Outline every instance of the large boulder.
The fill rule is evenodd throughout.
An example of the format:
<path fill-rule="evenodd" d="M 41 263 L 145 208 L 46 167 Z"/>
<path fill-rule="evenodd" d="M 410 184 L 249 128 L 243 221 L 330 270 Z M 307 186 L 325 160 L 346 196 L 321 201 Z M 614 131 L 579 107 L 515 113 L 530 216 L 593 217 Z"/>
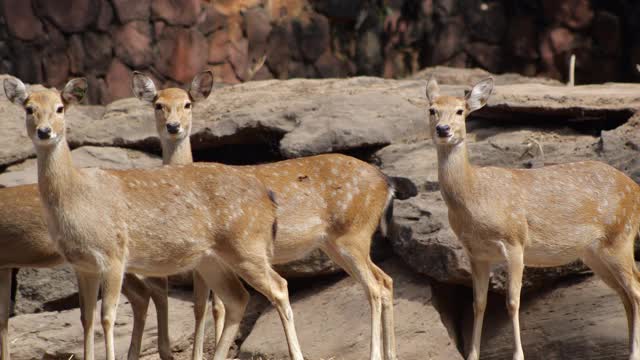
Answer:
<path fill-rule="evenodd" d="M 157 167 L 163 163 L 159 157 L 139 151 L 113 147 L 105 147 L 85 146 L 76 149 L 71 152 L 74 165 L 78 167 L 98 167 L 112 169 L 146 168 Z M 32 183 L 37 183 L 37 162 L 34 158 L 14 166 L 9 167 L 4 173 L 0 174 L 0 186 L 6 187 Z"/>
<path fill-rule="evenodd" d="M 290 296 L 298 335 L 305 358 L 314 359 L 327 359 L 332 358 L 348 360 L 368 358 L 370 339 L 370 310 L 364 290 L 354 279 L 348 278 L 323 288 L 318 286 Z M 440 315 L 434 306 L 433 290 L 428 280 L 415 275 L 396 259 L 383 262 L 382 267 L 394 280 L 395 299 L 394 303 L 395 327 L 397 342 L 398 358 L 407 360 L 428 359 L 462 359 L 440 318 Z M 278 313 L 272 308 L 261 315 L 249 336 L 240 347 L 240 358 L 257 358 L 280 359 L 288 358 L 288 350 Z"/>
<path fill-rule="evenodd" d="M 71 309 L 79 306 L 79 300 L 77 290 L 77 283 L 75 273 L 70 265 L 64 265 L 54 268 L 33 268 L 21 269 L 18 273 L 16 280 L 17 284 L 14 311 L 15 315 L 35 313 L 46 311 L 55 311 Z"/>
<path fill-rule="evenodd" d="M 430 139 L 416 143 L 391 145 L 375 153 L 382 169 L 388 175 L 408 178 L 419 191 L 418 196 L 402 201 L 395 201 L 394 212 L 396 225 L 391 237 L 391 242 L 395 252 L 416 271 L 446 283 L 470 284 L 470 265 L 465 252 L 449 225 L 446 206 L 439 192 L 436 149 Z M 481 166 L 491 165 L 518 168 L 530 168 L 555 163 L 600 158 L 598 138 L 567 129 L 543 132 L 535 129 L 517 128 L 508 130 L 487 126 L 486 122 L 470 120 L 469 149 L 471 163 Z M 549 268 L 526 268 L 523 287 L 526 291 L 545 286 L 560 278 L 585 271 L 585 266 L 578 262 L 563 267 Z M 500 292 L 506 291 L 507 277 L 505 266 L 495 266 L 491 279 L 491 289 Z"/>
<path fill-rule="evenodd" d="M 525 357 L 532 360 L 565 359 L 623 359 L 629 357 L 627 322 L 623 306 L 617 294 L 596 277 L 588 277 L 561 283 L 555 289 L 540 293 L 523 296 L 520 311 L 521 337 Z M 497 296 L 490 299 L 485 318 L 481 349 L 481 358 L 487 360 L 509 359 L 513 355 L 513 330 L 505 305 L 505 299 Z M 466 344 L 470 343 L 473 320 L 471 303 L 466 306 L 464 318 L 463 335 Z"/>

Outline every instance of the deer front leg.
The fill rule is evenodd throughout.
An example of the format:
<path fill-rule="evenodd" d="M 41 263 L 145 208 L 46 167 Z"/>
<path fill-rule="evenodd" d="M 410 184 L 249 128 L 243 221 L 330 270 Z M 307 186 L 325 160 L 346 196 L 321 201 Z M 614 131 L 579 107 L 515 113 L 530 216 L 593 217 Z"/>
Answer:
<path fill-rule="evenodd" d="M 208 285 L 199 273 L 193 270 L 193 286 L 194 306 L 195 326 L 195 330 L 192 357 L 193 360 L 199 360 L 203 358 L 203 347 L 205 328 L 205 314 L 207 310 L 210 290 Z M 216 332 L 216 344 L 218 340 L 218 335 Z"/>
<path fill-rule="evenodd" d="M 95 310 L 100 282 L 100 276 L 97 274 L 83 273 L 76 270 L 76 274 L 78 282 L 81 317 L 84 335 L 84 360 L 94 360 L 94 322 Z"/>
<path fill-rule="evenodd" d="M 11 291 L 12 269 L 0 269 L 0 343 L 1 353 L 0 360 L 9 360 L 10 358 L 8 332 L 8 326 L 11 304 Z"/>
<path fill-rule="evenodd" d="M 519 246 L 514 246 L 507 249 L 507 261 L 509 277 L 509 284 L 507 300 L 507 308 L 512 322 L 514 334 L 514 351 L 513 360 L 524 360 L 524 356 L 521 342 L 519 316 L 520 298 L 524 266 L 523 259 L 523 249 Z"/>
<path fill-rule="evenodd" d="M 485 261 L 475 260 L 471 257 L 471 272 L 473 284 L 474 296 L 474 301 L 473 305 L 474 309 L 474 318 L 472 339 L 471 348 L 467 358 L 467 360 L 479 360 L 483 322 L 487 301 L 487 297 L 490 269 L 490 263 Z"/>
<path fill-rule="evenodd" d="M 114 329 L 118 303 L 123 281 L 124 267 L 121 263 L 112 263 L 106 270 L 103 276 L 102 287 L 102 324 L 104 335 L 107 360 L 115 360 Z"/>
<path fill-rule="evenodd" d="M 171 344 L 169 334 L 168 299 L 168 279 L 165 277 L 151 277 L 149 278 L 145 278 L 145 282 L 151 290 L 151 297 L 155 305 L 157 315 L 158 331 L 158 347 L 160 358 L 163 360 L 172 360 L 173 356 L 171 352 Z"/>

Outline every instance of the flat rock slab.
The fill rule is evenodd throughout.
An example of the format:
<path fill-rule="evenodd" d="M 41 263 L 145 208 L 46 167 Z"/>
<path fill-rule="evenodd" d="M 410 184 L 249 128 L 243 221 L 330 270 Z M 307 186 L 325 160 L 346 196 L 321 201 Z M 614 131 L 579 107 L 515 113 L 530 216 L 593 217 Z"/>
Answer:
<path fill-rule="evenodd" d="M 75 167 L 99 167 L 109 169 L 120 169 L 157 167 L 162 165 L 162 161 L 158 156 L 152 155 L 139 151 L 114 147 L 105 147 L 85 146 L 75 149 L 71 152 Z M 0 186 L 7 187 L 35 183 L 37 182 L 37 159 L 29 159 L 24 162 L 10 167 L 4 173 L 0 174 Z"/>
<path fill-rule="evenodd" d="M 362 360 L 369 357 L 370 333 L 370 310 L 363 288 L 351 278 L 347 278 L 323 289 L 314 289 L 292 296 L 292 306 L 298 335 L 305 358 L 310 359 Z M 406 360 L 443 359 L 462 359 L 454 343 L 440 319 L 440 315 L 433 305 L 433 295 L 429 281 L 413 274 L 396 260 L 388 260 L 381 267 L 394 279 L 395 295 L 395 327 L 397 342 L 398 358 Z M 276 311 L 271 308 L 258 319 L 251 333 L 240 348 L 240 358 L 288 359 L 288 351 L 281 323 Z"/>
<path fill-rule="evenodd" d="M 426 117 L 425 80 L 391 80 L 367 77 L 346 79 L 304 79 L 256 81 L 230 86 L 216 88 L 210 97 L 194 107 L 193 147 L 197 150 L 228 144 L 269 144 L 286 158 L 380 146 L 428 137 Z M 576 121 L 586 121 L 605 118 L 626 119 L 640 106 L 640 84 L 613 84 L 574 86 L 522 83 L 497 85 L 487 107 L 475 115 L 494 119 L 539 121 L 570 118 Z M 106 106 L 78 106 L 70 108 L 67 114 L 69 142 L 74 146 L 89 145 L 111 145 L 158 150 L 158 144 L 152 106 L 131 98 L 116 101 Z M 34 155 L 31 142 L 25 135 L 23 110 L 0 97 L 0 125 L 5 129 L 0 136 L 0 166 L 5 166 Z M 441 93 L 462 95 L 469 85 L 447 85 L 443 83 Z"/>
<path fill-rule="evenodd" d="M 50 312 L 22 315 L 11 318 L 9 330 L 9 340 L 11 344 L 11 356 L 15 359 L 45 359 L 54 360 L 83 359 L 83 335 L 79 309 L 59 312 Z M 176 344 L 188 343 L 187 338 L 192 336 L 194 327 L 193 310 L 190 294 L 181 293 L 180 298 L 174 297 L 169 297 L 169 325 L 172 342 Z M 125 303 L 126 297 L 121 297 L 115 328 L 115 340 L 116 358 L 125 359 L 129 345 L 133 322 L 133 317 L 130 306 Z M 146 323 L 142 347 L 142 353 L 156 352 L 157 347 L 157 325 L 154 306 L 151 302 Z M 104 342 L 98 314 L 95 323 L 95 351 L 96 359 L 105 359 Z M 100 302 L 96 308 L 100 310 Z M 180 300 L 184 298 L 190 300 Z"/>
<path fill-rule="evenodd" d="M 627 325 L 624 308 L 618 296 L 598 278 L 594 276 L 564 284 L 552 290 L 539 294 L 523 295 L 520 312 L 521 334 L 525 358 L 532 360 L 567 359 L 625 359 L 629 357 Z M 511 359 L 513 352 L 513 343 L 512 328 L 505 305 L 504 299 L 495 299 L 489 305 L 485 319 L 481 350 L 481 359 L 486 360 L 496 360 Z M 470 303 L 466 310 L 464 326 L 464 336 L 467 344 L 469 343 L 472 323 L 472 311 Z"/>

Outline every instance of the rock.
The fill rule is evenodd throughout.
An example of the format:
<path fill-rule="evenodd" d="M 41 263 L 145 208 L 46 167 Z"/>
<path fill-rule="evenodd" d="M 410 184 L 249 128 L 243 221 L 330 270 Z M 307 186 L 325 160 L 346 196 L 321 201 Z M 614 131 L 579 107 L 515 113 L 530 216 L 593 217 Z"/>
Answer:
<path fill-rule="evenodd" d="M 481 66 L 491 72 L 498 72 L 502 65 L 503 54 L 502 53 L 502 46 L 489 45 L 482 42 L 474 42 L 466 45 L 465 48 L 466 53 Z"/>
<path fill-rule="evenodd" d="M 146 21 L 149 19 L 151 12 L 151 0 L 139 0 L 135 1 L 123 0 L 112 0 L 113 5 L 116 13 L 121 24 L 124 24 L 130 21 L 135 20 L 139 20 Z"/>
<path fill-rule="evenodd" d="M 178 25 L 189 26 L 195 24 L 201 11 L 201 0 L 185 0 L 177 2 L 172 0 L 154 0 L 151 4 L 151 13 L 153 17 L 161 19 L 172 25 Z"/>
<path fill-rule="evenodd" d="M 130 78 L 131 80 L 131 69 L 129 68 L 118 59 L 114 58 L 111 63 L 106 75 L 105 80 L 108 92 L 108 98 L 110 102 L 119 99 L 127 97 L 131 95 Z"/>
<path fill-rule="evenodd" d="M 594 44 L 608 56 L 616 56 L 620 53 L 622 46 L 623 27 L 619 17 L 609 12 L 603 11 L 596 13 L 593 25 L 593 32 Z"/>
<path fill-rule="evenodd" d="M 248 43 L 248 57 L 250 62 L 255 62 L 267 53 L 268 45 L 268 38 L 271 31 L 271 27 L 269 15 L 266 9 L 262 8 L 254 8 L 248 10 L 243 14 L 244 18 Z"/>
<path fill-rule="evenodd" d="M 298 335 L 305 358 L 314 359 L 327 359 L 333 357 L 346 360 L 368 358 L 370 342 L 370 309 L 363 289 L 354 279 L 348 278 L 323 288 L 317 286 L 291 296 L 292 306 Z M 432 290 L 429 282 L 413 274 L 397 260 L 391 260 L 382 264 L 382 268 L 393 278 L 395 295 L 394 308 L 398 358 L 409 360 L 426 359 L 462 359 L 440 318 L 438 311 L 434 308 Z M 288 352 L 279 317 L 275 309 L 271 308 L 260 316 L 249 336 L 242 344 L 240 350 L 240 357 L 263 357 L 280 359 L 287 358 Z"/>
<path fill-rule="evenodd" d="M 315 250 L 302 259 L 285 264 L 280 264 L 275 266 L 276 271 L 284 277 L 289 279 L 294 278 L 306 278 L 310 277 L 334 274 L 342 271 L 342 269 L 334 263 L 320 250 Z"/>
<path fill-rule="evenodd" d="M 97 19 L 98 13 L 100 8 L 98 0 L 65 0 L 59 1 L 35 0 L 35 4 L 38 9 L 38 13 L 42 16 L 50 20 L 63 32 L 68 33 L 80 32 L 84 30 Z"/>
<path fill-rule="evenodd" d="M 16 315 L 27 314 L 49 311 L 58 311 L 71 309 L 79 306 L 79 300 L 77 290 L 77 282 L 74 270 L 68 265 L 64 265 L 56 268 L 36 268 L 32 269 L 28 268 L 22 269 L 18 272 L 17 281 L 16 301 L 14 310 Z"/>
<path fill-rule="evenodd" d="M 148 168 L 161 166 L 162 162 L 160 158 L 148 154 L 140 151 L 111 147 L 83 146 L 72 151 L 72 156 L 75 166 L 80 167 L 98 167 L 112 169 Z M 0 175 L 0 185 L 6 187 L 33 183 L 37 183 L 37 168 L 36 159 L 30 159 L 22 163 L 10 167 Z"/>
<path fill-rule="evenodd" d="M 249 66 L 248 47 L 248 40 L 243 38 L 235 41 L 234 40 L 230 41 L 228 48 L 229 54 L 229 62 L 232 66 L 234 70 L 237 77 L 241 80 L 245 80 L 247 77 L 247 71 Z"/>
<path fill-rule="evenodd" d="M 503 40 L 507 27 L 506 9 L 502 2 L 497 1 L 487 2 L 479 0 L 474 0 L 465 4 L 464 8 L 464 16 L 466 25 L 471 38 L 492 44 L 498 44 Z"/>
<path fill-rule="evenodd" d="M 362 10 L 362 8 L 365 2 L 362 0 L 349 1 L 347 2 L 339 0 L 316 0 L 312 2 L 314 9 L 329 18 L 340 21 L 356 21 Z"/>
<path fill-rule="evenodd" d="M 207 61 L 207 43 L 205 37 L 195 29 L 188 29 L 180 27 L 167 27 L 162 33 L 156 46 L 155 61 L 155 67 L 161 74 L 182 83 L 189 83 L 195 75 L 204 69 Z"/>
<path fill-rule="evenodd" d="M 563 283 L 555 289 L 538 294 L 523 296 L 521 301 L 520 318 L 522 343 L 525 357 L 532 360 L 553 359 L 616 359 L 629 357 L 627 323 L 624 308 L 617 294 L 596 277 L 588 277 Z M 482 338 L 481 353 L 482 359 L 493 360 L 511 358 L 513 353 L 512 328 L 505 305 L 504 299 L 496 297 L 490 301 L 485 318 L 485 323 L 492 326 L 485 326 Z M 469 303 L 465 309 L 464 332 L 465 343 L 469 344 L 472 325 L 472 307 Z"/>
<path fill-rule="evenodd" d="M 514 16 L 510 21 L 509 26 L 509 30 L 506 35 L 506 46 L 510 48 L 510 52 L 517 57 L 525 59 L 538 59 L 538 53 L 537 44 L 538 30 L 536 20 L 534 16 Z"/>
<path fill-rule="evenodd" d="M 111 37 L 105 34 L 93 32 L 87 32 L 83 34 L 83 41 L 85 56 L 84 62 L 85 66 L 92 74 L 99 75 L 104 75 L 112 62 L 112 49 L 113 43 Z"/>
<path fill-rule="evenodd" d="M 11 34 L 21 40 L 30 41 L 38 39 L 45 35 L 42 23 L 35 15 L 33 11 L 33 4 L 31 0 L 26 0 L 24 1 L 4 1 L 2 4 L 2 11 L 3 15 L 6 20 L 7 28 Z"/>
<path fill-rule="evenodd" d="M 360 35 L 359 40 L 356 44 L 356 58 L 357 72 L 360 74 L 381 74 L 382 70 L 382 47 L 380 38 L 378 33 L 372 30 L 369 30 Z"/>
<path fill-rule="evenodd" d="M 268 38 L 267 45 L 267 55 L 266 64 L 275 74 L 276 78 L 283 79 L 288 78 L 288 68 L 290 56 L 291 34 L 283 24 L 274 24 Z"/>
<path fill-rule="evenodd" d="M 113 34 L 115 55 L 119 58 L 126 64 L 134 68 L 142 68 L 149 65 L 153 62 L 152 41 L 152 32 L 150 24 L 146 21 L 131 21 L 117 29 Z"/>
<path fill-rule="evenodd" d="M 114 11 L 111 5 L 109 0 L 100 0 L 100 4 L 98 17 L 95 25 L 97 29 L 101 31 L 106 32 L 113 21 L 114 17 Z M 135 2 L 138 3 L 140 2 Z"/>
<path fill-rule="evenodd" d="M 489 73 L 488 71 L 478 68 L 464 69 L 439 66 L 426 68 L 410 76 L 409 79 L 422 80 L 428 80 L 431 75 L 435 75 L 440 84 L 469 86 L 487 77 L 492 76 L 496 85 L 519 84 L 534 84 L 557 85 L 563 85 L 558 80 L 541 77 L 528 77 L 513 73 L 500 74 L 498 75 Z"/>
<path fill-rule="evenodd" d="M 302 21 L 300 20 L 293 23 L 293 30 L 300 48 L 303 58 L 309 62 L 313 62 L 318 58 L 329 48 L 330 42 L 329 25 L 328 21 L 324 16 L 317 14 L 313 14 L 309 16 L 308 21 Z"/>
<path fill-rule="evenodd" d="M 314 65 L 318 73 L 321 78 L 337 78 L 344 77 L 348 75 L 348 70 L 344 63 L 339 60 L 329 51 L 325 51 L 316 61 Z"/>
<path fill-rule="evenodd" d="M 83 331 L 81 326 L 79 309 L 59 312 L 49 312 L 16 316 L 11 319 L 9 329 L 9 340 L 11 344 L 12 357 L 19 359 L 58 359 L 83 358 Z M 169 298 L 169 326 L 173 348 L 177 350 L 187 350 L 193 333 L 193 310 L 190 292 L 173 292 Z M 126 301 L 126 297 L 121 296 L 114 329 L 116 358 L 126 358 L 132 329 L 133 317 L 131 309 Z M 154 306 L 152 301 L 149 307 L 142 347 L 142 354 L 155 353 L 157 348 L 157 325 Z M 104 342 L 98 314 L 97 319 L 94 323 L 96 328 L 95 351 L 96 359 L 105 359 Z M 97 309 L 101 306 L 99 301 Z"/>
<path fill-rule="evenodd" d="M 438 64 L 451 58 L 463 50 L 463 46 L 465 41 L 464 20 L 461 16 L 458 16 L 447 19 L 435 36 L 435 43 L 437 47 L 438 51 L 432 51 L 429 55 L 430 63 L 434 64 Z"/>
<path fill-rule="evenodd" d="M 545 19 L 551 19 L 551 21 L 565 25 L 573 29 L 581 29 L 586 27 L 591 24 L 594 14 L 589 0 L 543 0 L 542 2 Z"/>
<path fill-rule="evenodd" d="M 69 46 L 67 50 L 67 54 L 69 61 L 69 69 L 72 74 L 76 75 L 80 75 L 84 73 L 84 59 L 87 58 L 83 47 L 82 36 L 73 34 L 69 39 Z"/>
<path fill-rule="evenodd" d="M 221 63 L 227 60 L 229 56 L 229 48 L 230 44 L 228 34 L 225 30 L 221 30 L 215 32 L 209 36 L 208 59 L 209 64 L 216 64 Z"/>
<path fill-rule="evenodd" d="M 229 62 L 224 62 L 223 64 L 215 65 L 208 67 L 213 72 L 214 76 L 214 83 L 232 84 L 236 84 L 240 82 L 240 81 L 237 77 L 233 68 Z"/>
<path fill-rule="evenodd" d="M 640 159 L 639 155 L 640 149 L 640 135 L 639 131 L 640 125 L 640 113 L 636 113 L 633 117 L 629 119 L 626 123 L 614 129 L 606 131 L 602 131 L 600 143 L 600 147 L 601 153 L 608 163 L 629 175 L 635 182 L 640 182 Z"/>
<path fill-rule="evenodd" d="M 222 29 L 226 27 L 227 20 L 225 16 L 218 11 L 217 11 L 216 7 L 208 3 L 203 3 L 203 10 L 199 17 L 197 25 L 197 30 L 205 35 L 208 35 L 214 32 Z"/>
<path fill-rule="evenodd" d="M 40 50 L 32 44 L 26 44 L 22 42 L 13 42 L 10 47 L 12 52 L 17 59 L 21 60 L 13 63 L 14 69 L 13 75 L 20 78 L 24 83 L 40 83 L 44 81 L 42 66 L 42 55 Z"/>
<path fill-rule="evenodd" d="M 49 86 L 58 87 L 62 87 L 66 83 L 69 76 L 69 60 L 65 51 L 53 51 L 53 52 L 46 54 L 43 60 L 44 74 L 47 81 L 46 81 Z"/>

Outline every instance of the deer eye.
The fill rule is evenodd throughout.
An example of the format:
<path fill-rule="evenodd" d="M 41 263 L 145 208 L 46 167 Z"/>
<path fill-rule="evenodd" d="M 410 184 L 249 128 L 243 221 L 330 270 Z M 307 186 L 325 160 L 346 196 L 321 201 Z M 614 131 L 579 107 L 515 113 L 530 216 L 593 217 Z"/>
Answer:
<path fill-rule="evenodd" d="M 60 114 L 63 113 L 64 109 L 64 106 L 59 106 L 58 108 L 57 106 L 56 112 Z"/>
<path fill-rule="evenodd" d="M 458 115 L 462 115 L 463 114 L 463 110 L 462 109 L 458 109 L 460 110 L 457 110 L 456 114 Z"/>
<path fill-rule="evenodd" d="M 436 110 L 432 108 L 428 110 L 430 111 L 429 112 L 431 116 L 435 116 L 436 114 Z"/>
<path fill-rule="evenodd" d="M 33 107 L 26 107 L 26 109 L 25 109 L 27 114 L 31 115 L 35 112 L 34 111 Z"/>
<path fill-rule="evenodd" d="M 156 105 L 155 103 L 155 110 L 162 110 L 163 106 L 162 108 L 162 104 L 157 103 Z"/>
<path fill-rule="evenodd" d="M 191 107 L 191 103 L 186 103 L 184 106 L 185 109 L 190 109 Z"/>

